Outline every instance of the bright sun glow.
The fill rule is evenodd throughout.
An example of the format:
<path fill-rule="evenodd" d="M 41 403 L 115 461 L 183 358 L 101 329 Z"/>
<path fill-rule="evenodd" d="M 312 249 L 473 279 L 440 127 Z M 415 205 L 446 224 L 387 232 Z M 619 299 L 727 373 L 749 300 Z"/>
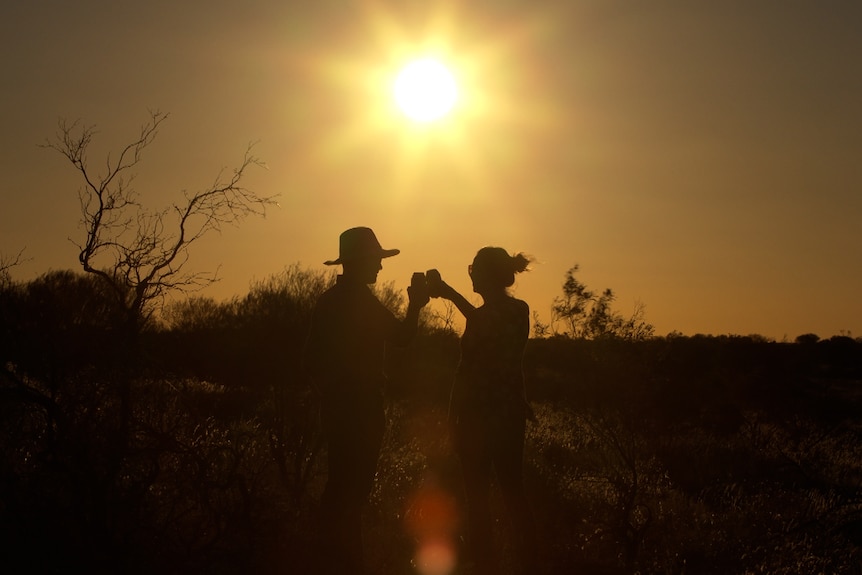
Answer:
<path fill-rule="evenodd" d="M 308 129 L 320 134 L 307 152 L 310 158 L 328 165 L 355 164 L 358 170 L 365 161 L 382 161 L 388 174 L 376 174 L 375 178 L 390 178 L 385 187 L 399 201 L 411 201 L 413 190 L 436 189 L 433 184 L 450 172 L 462 185 L 453 186 L 452 190 L 471 189 L 470 198 L 493 197 L 489 183 L 498 175 L 497 164 L 530 157 L 539 151 L 526 148 L 527 135 L 560 129 L 547 99 L 530 98 L 539 89 L 533 81 L 540 72 L 530 65 L 533 42 L 555 25 L 543 15 L 519 20 L 506 30 L 490 29 L 485 36 L 460 27 L 462 9 L 470 3 L 448 1 L 434 2 L 423 31 L 404 24 L 399 2 L 359 2 L 362 8 L 357 25 L 362 27 L 359 44 L 337 42 L 325 44 L 320 51 L 298 56 L 296 72 L 320 89 L 321 99 L 313 108 L 320 121 L 308 122 Z"/>
<path fill-rule="evenodd" d="M 413 61 L 404 67 L 397 76 L 394 86 L 394 98 L 400 109 L 410 118 L 418 122 L 429 122 L 442 118 L 451 110 L 457 99 L 458 91 L 454 77 L 446 67 L 435 59 L 427 58 Z"/>

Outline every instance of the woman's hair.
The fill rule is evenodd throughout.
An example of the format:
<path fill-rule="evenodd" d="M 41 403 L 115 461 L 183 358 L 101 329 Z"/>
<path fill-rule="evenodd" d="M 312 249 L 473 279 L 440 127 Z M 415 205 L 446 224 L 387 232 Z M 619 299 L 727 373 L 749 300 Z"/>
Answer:
<path fill-rule="evenodd" d="M 523 272 L 528 270 L 530 265 L 535 259 L 521 252 L 511 255 L 504 249 L 499 247 L 484 247 L 477 252 L 472 265 L 473 274 L 481 274 L 487 279 L 504 287 L 511 287 L 514 283 L 514 274 Z"/>

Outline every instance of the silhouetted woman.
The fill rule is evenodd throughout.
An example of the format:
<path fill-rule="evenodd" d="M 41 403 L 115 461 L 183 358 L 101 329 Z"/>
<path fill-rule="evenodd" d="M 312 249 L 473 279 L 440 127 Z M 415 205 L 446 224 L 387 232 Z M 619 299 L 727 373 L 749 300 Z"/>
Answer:
<path fill-rule="evenodd" d="M 522 468 L 526 420 L 533 415 L 526 400 L 522 360 L 529 333 L 529 306 L 523 301 L 512 297 L 507 290 L 514 282 L 514 274 L 526 271 L 531 259 L 520 253 L 513 256 L 500 247 L 486 247 L 479 250 L 468 270 L 475 291 L 484 299 L 481 307 L 475 307 L 431 270 L 428 274 L 429 291 L 434 296 L 451 300 L 466 318 L 466 326 L 461 341 L 461 356 L 451 395 L 450 414 L 455 449 L 460 460 L 467 502 L 468 526 L 468 550 L 480 574 L 497 572 L 489 499 L 492 472 L 496 475 L 513 528 L 525 573 L 530 571 L 535 552 L 535 530 L 523 483 Z"/>

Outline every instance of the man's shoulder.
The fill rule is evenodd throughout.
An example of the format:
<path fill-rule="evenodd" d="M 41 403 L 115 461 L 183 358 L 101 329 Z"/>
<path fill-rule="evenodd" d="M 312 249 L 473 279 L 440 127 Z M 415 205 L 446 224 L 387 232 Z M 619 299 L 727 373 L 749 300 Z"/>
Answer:
<path fill-rule="evenodd" d="M 315 309 L 319 311 L 336 306 L 338 302 L 344 299 L 343 295 L 337 285 L 333 284 L 319 295 L 315 303 Z"/>
<path fill-rule="evenodd" d="M 359 305 L 369 299 L 377 301 L 367 286 L 347 283 L 348 282 L 337 282 L 327 289 L 319 296 L 316 304 L 318 308 L 325 307 L 347 305 Z"/>

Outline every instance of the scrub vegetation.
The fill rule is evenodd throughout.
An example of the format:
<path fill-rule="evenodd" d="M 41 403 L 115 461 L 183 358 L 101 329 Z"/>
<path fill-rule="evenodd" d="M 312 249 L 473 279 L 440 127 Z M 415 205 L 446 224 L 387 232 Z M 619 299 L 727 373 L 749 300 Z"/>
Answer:
<path fill-rule="evenodd" d="M 323 483 L 325 448 L 319 433 L 314 389 L 301 370 L 301 352 L 314 300 L 334 277 L 296 264 L 227 302 L 189 296 L 143 317 L 130 336 L 128 310 L 100 275 L 55 271 L 21 284 L 4 272 L 0 286 L 0 527 L 3 572 L 220 573 L 305 573 L 313 563 L 316 509 Z M 655 336 L 642 316 L 622 320 L 612 309 L 608 291 L 594 294 L 576 281 L 576 267 L 566 276 L 558 320 L 529 342 L 525 365 L 536 421 L 528 424 L 527 482 L 543 544 L 537 572 L 631 574 L 860 573 L 862 534 L 862 404 L 862 343 L 845 334 L 822 339 L 807 333 L 788 343 L 753 336 Z M 367 561 L 373 574 L 409 574 L 416 547 L 416 491 L 432 481 L 460 502 L 458 471 L 447 442 L 446 415 L 449 388 L 458 358 L 458 336 L 443 319 L 427 315 L 414 346 L 389 356 L 389 424 L 376 487 L 366 512 Z M 395 310 L 404 307 L 403 294 L 383 283 L 377 294 Z M 498 523 L 500 546 L 508 550 L 506 525 Z"/>

